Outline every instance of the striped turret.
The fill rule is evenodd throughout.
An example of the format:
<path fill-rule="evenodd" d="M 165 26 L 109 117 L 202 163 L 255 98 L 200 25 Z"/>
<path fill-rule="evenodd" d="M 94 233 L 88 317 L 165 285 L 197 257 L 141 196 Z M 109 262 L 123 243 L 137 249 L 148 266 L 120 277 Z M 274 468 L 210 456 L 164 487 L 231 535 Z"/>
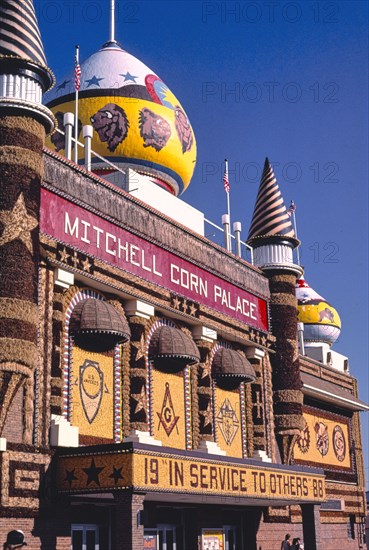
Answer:
<path fill-rule="evenodd" d="M 42 155 L 46 131 L 50 132 L 53 127 L 53 117 L 50 111 L 41 104 L 42 95 L 53 83 L 52 73 L 47 67 L 32 0 L 2 0 L 0 7 L 0 226 L 0 436 L 2 432 L 14 395 L 24 387 L 24 407 L 23 414 L 26 418 L 23 439 L 26 444 L 32 441 L 32 418 L 34 375 L 38 360 L 37 338 L 38 324 L 38 282 L 40 187 L 43 171 L 43 160 Z"/>
<path fill-rule="evenodd" d="M 296 279 L 303 273 L 302 268 L 293 262 L 293 249 L 300 243 L 297 239 L 274 173 L 268 159 L 266 159 L 258 193 L 248 239 L 248 244 L 254 248 L 254 263 L 264 271 L 269 280 L 271 296 L 270 307 L 272 330 L 276 340 L 275 354 L 271 355 L 273 389 L 274 419 L 277 441 L 283 463 L 289 463 L 293 446 L 303 426 L 302 407 L 303 397 L 301 389 L 302 385 L 299 369 L 299 358 L 297 334 L 297 300 L 295 294 Z"/>

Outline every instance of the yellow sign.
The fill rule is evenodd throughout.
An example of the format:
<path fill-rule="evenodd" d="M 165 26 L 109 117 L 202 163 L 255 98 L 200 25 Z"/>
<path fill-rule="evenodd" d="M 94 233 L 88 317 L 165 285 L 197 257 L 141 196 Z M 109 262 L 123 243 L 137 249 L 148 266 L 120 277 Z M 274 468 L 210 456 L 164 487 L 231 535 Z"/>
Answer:
<path fill-rule="evenodd" d="M 74 345 L 72 352 L 71 398 L 72 404 L 72 425 L 79 427 L 80 436 L 91 436 L 113 440 L 114 436 L 114 417 L 113 358 L 105 355 L 83 350 Z"/>
<path fill-rule="evenodd" d="M 266 467 L 257 467 L 246 464 L 208 460 L 197 460 L 175 456 L 162 455 L 158 453 L 130 453 L 117 450 L 116 452 L 86 456 L 78 456 L 60 457 L 58 465 L 58 488 L 63 491 L 113 489 L 132 487 L 137 490 L 166 492 L 214 495 L 277 500 L 320 502 L 325 500 L 325 479 L 323 475 Z"/>
<path fill-rule="evenodd" d="M 204 529 L 202 532 L 202 550 L 224 550 L 224 540 L 223 531 L 216 529 Z"/>
<path fill-rule="evenodd" d="M 294 460 L 304 462 L 312 462 L 322 467 L 327 466 L 332 466 L 342 468 L 351 468 L 349 433 L 349 427 L 347 422 L 340 418 L 336 421 L 333 416 L 317 415 L 309 412 L 304 412 L 304 418 L 306 422 L 305 428 L 301 431 L 300 436 L 295 445 L 294 450 Z"/>
<path fill-rule="evenodd" d="M 217 387 L 215 388 L 216 405 L 216 411 L 215 418 L 217 433 L 217 442 L 221 449 L 226 451 L 227 455 L 235 457 L 242 458 L 243 454 L 242 449 L 242 431 L 241 422 L 240 395 L 239 391 L 235 392 L 231 391 L 226 391 Z"/>

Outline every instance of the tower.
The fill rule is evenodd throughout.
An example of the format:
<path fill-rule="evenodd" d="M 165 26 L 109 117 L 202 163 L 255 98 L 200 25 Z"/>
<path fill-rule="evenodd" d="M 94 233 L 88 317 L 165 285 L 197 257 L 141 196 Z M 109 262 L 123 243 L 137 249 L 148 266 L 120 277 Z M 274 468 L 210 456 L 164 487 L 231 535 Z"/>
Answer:
<path fill-rule="evenodd" d="M 38 324 L 38 289 L 40 185 L 43 171 L 42 153 L 46 134 L 51 132 L 54 126 L 54 118 L 51 112 L 42 105 L 42 94 L 53 85 L 54 79 L 52 72 L 48 69 L 32 0 L 14 0 L 10 2 L 2 2 L 0 7 L 0 189 L 0 362 L 0 431 L 1 435 L 9 408 L 19 389 L 24 386 L 23 414 L 25 419 L 23 433 L 23 443 L 32 442 L 33 376 L 38 360 L 37 340 Z"/>
<path fill-rule="evenodd" d="M 303 427 L 302 409 L 303 395 L 301 390 L 302 384 L 299 371 L 299 358 L 297 332 L 297 300 L 295 294 L 296 279 L 303 273 L 302 268 L 293 262 L 293 250 L 299 245 L 272 167 L 267 157 L 265 162 L 247 242 L 254 250 L 254 264 L 261 268 L 268 278 L 271 293 L 270 310 L 273 335 L 276 337 L 276 352 L 271 358 L 272 366 L 273 400 L 276 437 L 283 463 L 289 463 L 292 449 L 299 432 Z"/>

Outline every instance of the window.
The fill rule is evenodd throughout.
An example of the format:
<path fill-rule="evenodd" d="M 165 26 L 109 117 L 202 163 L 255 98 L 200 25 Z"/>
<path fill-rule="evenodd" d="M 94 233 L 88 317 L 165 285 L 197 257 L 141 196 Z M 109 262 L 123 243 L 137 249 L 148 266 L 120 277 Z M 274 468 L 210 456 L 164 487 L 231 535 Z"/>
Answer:
<path fill-rule="evenodd" d="M 81 525 L 72 525 L 71 540 L 71 550 L 99 550 L 99 528 L 97 525 L 87 524 Z"/>

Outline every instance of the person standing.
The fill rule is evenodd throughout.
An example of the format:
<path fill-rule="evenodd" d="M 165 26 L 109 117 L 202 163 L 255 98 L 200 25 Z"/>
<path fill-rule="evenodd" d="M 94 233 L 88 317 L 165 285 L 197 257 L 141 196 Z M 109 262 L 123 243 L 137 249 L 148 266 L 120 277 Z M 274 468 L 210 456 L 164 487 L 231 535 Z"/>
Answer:
<path fill-rule="evenodd" d="M 282 541 L 281 546 L 281 550 L 291 550 L 292 545 L 291 536 L 291 535 L 287 533 L 284 540 Z"/>

